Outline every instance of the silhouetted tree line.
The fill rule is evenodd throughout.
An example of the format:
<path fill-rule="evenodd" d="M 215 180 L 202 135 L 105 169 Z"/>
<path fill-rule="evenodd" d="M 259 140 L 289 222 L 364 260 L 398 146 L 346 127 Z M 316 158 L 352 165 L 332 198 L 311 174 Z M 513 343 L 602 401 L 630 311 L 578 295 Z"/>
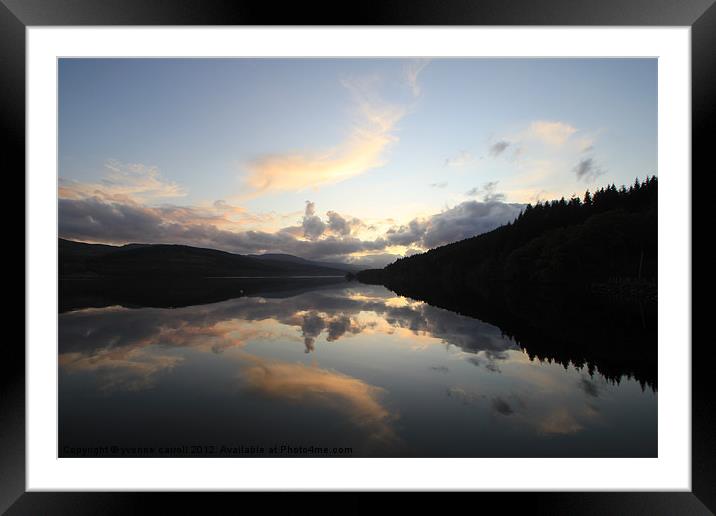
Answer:
<path fill-rule="evenodd" d="M 657 178 L 653 176 L 643 181 L 636 180 L 632 186 L 618 188 L 613 184 L 593 192 L 587 191 L 582 198 L 575 197 L 527 205 L 514 221 L 484 234 L 433 249 L 426 252 L 397 260 L 381 271 L 364 271 L 358 274 L 360 280 L 390 284 L 410 283 L 415 281 L 478 287 L 489 282 L 504 281 L 524 284 L 568 284 L 572 287 L 589 287 L 595 283 L 631 280 L 655 286 L 657 275 Z"/>

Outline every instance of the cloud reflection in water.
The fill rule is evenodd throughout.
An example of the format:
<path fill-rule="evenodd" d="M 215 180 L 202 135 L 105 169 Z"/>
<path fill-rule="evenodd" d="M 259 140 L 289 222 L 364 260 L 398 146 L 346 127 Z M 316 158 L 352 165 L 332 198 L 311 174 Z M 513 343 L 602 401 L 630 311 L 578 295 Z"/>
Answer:
<path fill-rule="evenodd" d="M 444 435 L 448 428 L 454 433 L 467 432 L 471 426 L 492 425 L 493 439 L 506 440 L 511 431 L 533 439 L 560 436 L 567 438 L 594 427 L 609 428 L 610 421 L 597 404 L 611 403 L 616 388 L 597 375 L 591 378 L 584 371 L 531 361 L 518 345 L 496 327 L 479 320 L 397 296 L 382 287 L 347 284 L 286 297 L 242 297 L 218 303 L 178 308 L 128 308 L 117 306 L 77 310 L 59 315 L 60 378 L 77 378 L 106 398 L 114 393 L 144 393 L 149 397 L 174 377 L 195 380 L 198 373 L 216 389 L 233 383 L 241 412 L 248 409 L 245 400 L 270 412 L 289 405 L 306 414 L 319 410 L 321 431 L 347 432 L 345 424 L 363 439 L 363 450 L 390 450 L 382 456 L 398 453 L 411 455 L 410 448 L 428 446 L 433 454 L 447 453 L 461 439 Z M 469 446 L 488 446 L 481 454 L 491 453 L 486 436 L 484 444 L 470 440 Z M 504 454 L 526 452 L 500 450 Z M 332 423 L 324 414 L 333 414 Z"/>

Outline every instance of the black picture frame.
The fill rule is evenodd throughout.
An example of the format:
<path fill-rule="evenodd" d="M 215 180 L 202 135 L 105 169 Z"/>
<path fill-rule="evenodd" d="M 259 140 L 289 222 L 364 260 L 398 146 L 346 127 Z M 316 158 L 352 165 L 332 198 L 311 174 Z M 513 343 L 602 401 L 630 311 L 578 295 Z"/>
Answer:
<path fill-rule="evenodd" d="M 1 72 L 0 118 L 3 134 L 3 170 L 18 177 L 25 166 L 25 29 L 30 26 L 139 25 L 462 25 L 691 26 L 692 120 L 692 170 L 705 164 L 711 146 L 716 102 L 716 7 L 713 0 L 460 0 L 366 1 L 351 7 L 339 1 L 332 4 L 217 0 L 0 0 L 0 68 Z M 710 514 L 716 511 L 716 429 L 708 357 L 709 341 L 695 341 L 692 350 L 692 492 L 530 493 L 479 493 L 480 503 L 496 504 L 503 510 L 522 505 L 537 513 L 642 514 Z M 25 493 L 25 351 L 16 339 L 4 340 L 2 387 L 0 399 L 0 510 L 12 514 L 131 514 L 147 507 L 148 502 L 159 502 L 165 514 L 175 505 L 183 512 L 206 511 L 209 497 L 231 497 L 235 494 L 190 495 L 135 493 Z M 353 510 L 371 510 L 373 495 L 351 495 L 355 502 L 342 505 Z M 429 509 L 421 494 L 412 498 Z"/>

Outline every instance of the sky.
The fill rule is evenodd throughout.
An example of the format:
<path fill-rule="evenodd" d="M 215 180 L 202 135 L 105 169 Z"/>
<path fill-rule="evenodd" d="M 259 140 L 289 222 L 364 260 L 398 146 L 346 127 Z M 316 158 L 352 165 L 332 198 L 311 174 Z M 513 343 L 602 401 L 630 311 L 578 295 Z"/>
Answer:
<path fill-rule="evenodd" d="M 171 243 L 213 248 L 244 254 L 281 252 L 316 260 L 350 262 L 380 267 L 401 257 L 488 231 L 514 219 L 527 203 L 570 197 L 613 183 L 619 186 L 657 173 L 657 59 L 387 59 L 59 59 L 59 236 L 91 243 Z"/>

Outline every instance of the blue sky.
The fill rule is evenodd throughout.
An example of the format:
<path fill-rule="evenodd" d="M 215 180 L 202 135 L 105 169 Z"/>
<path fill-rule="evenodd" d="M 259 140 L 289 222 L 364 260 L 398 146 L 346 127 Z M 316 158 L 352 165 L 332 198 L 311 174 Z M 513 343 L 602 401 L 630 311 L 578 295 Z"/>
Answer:
<path fill-rule="evenodd" d="M 380 264 L 443 242 L 488 230 L 513 218 L 525 203 L 573 195 L 608 183 L 629 184 L 636 178 L 657 173 L 657 61 L 653 59 L 61 59 L 59 65 L 59 121 L 60 235 L 78 240 L 119 244 L 140 241 L 183 243 L 241 252 L 288 252 L 318 259 L 339 259 Z"/>

